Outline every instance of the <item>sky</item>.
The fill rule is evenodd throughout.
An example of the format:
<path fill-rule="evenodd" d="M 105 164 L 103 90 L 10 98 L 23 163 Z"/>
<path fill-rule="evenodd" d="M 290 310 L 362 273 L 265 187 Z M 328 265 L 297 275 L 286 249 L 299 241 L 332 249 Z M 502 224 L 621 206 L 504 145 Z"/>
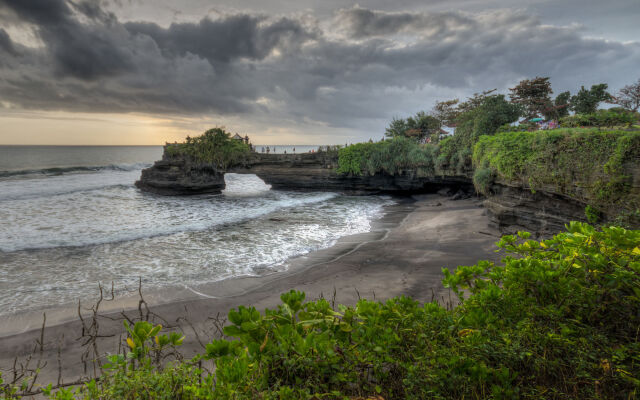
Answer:
<path fill-rule="evenodd" d="M 256 144 L 337 144 L 381 138 L 390 119 L 430 110 L 436 101 L 469 96 L 474 93 L 495 88 L 504 93 L 522 79 L 549 75 L 555 94 L 606 81 L 613 92 L 640 79 L 640 0 L 397 0 L 393 1 L 299 0 L 0 0 L 0 144 L 157 145 L 182 139 L 218 125 L 250 137 Z"/>

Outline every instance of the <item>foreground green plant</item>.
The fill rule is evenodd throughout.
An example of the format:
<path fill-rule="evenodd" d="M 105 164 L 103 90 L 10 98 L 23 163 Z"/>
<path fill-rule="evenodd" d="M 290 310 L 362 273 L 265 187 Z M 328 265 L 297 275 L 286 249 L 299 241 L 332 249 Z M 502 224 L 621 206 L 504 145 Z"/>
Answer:
<path fill-rule="evenodd" d="M 459 266 L 453 273 L 445 269 L 443 283 L 459 297 L 460 305 L 450 311 L 434 303 L 421 304 L 402 296 L 383 303 L 361 300 L 353 307 L 338 306 L 337 311 L 324 299 L 306 302 L 304 292 L 291 291 L 282 295 L 279 308 L 261 313 L 252 307 L 240 307 L 229 312 L 229 324 L 223 332 L 234 340 L 216 340 L 206 346 L 206 352 L 188 361 L 174 361 L 162 365 L 153 361 L 153 348 L 163 341 L 158 328 L 145 323 L 129 328 L 131 352 L 128 356 L 111 355 L 101 378 L 75 390 L 46 391 L 52 399 L 329 399 L 364 398 L 378 394 L 385 399 L 543 399 L 637 399 L 640 389 L 640 231 L 611 227 L 599 230 L 587 224 L 571 223 L 564 232 L 542 242 L 531 240 L 527 232 L 502 237 L 497 246 L 505 253 L 501 262 L 482 261 L 472 266 Z M 209 359 L 216 364 L 213 372 L 206 371 L 199 365 Z M 135 367 L 127 360 L 137 360 Z"/>

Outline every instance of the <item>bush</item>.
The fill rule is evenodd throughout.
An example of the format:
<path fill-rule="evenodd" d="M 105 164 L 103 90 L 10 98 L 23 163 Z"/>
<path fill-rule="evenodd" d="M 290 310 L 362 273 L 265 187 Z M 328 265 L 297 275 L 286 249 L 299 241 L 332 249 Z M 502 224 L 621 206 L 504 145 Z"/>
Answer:
<path fill-rule="evenodd" d="M 482 136 L 474 148 L 473 159 L 474 167 L 488 167 L 493 171 L 498 181 L 520 185 L 535 190 L 542 190 L 570 197 L 596 208 L 608 215 L 614 215 L 624 210 L 632 210 L 640 208 L 640 196 L 632 190 L 633 169 L 640 157 L 640 132 L 632 131 L 605 131 L 581 129 L 560 129 L 547 131 L 500 133 L 494 136 Z"/>
<path fill-rule="evenodd" d="M 489 168 L 479 168 L 474 171 L 473 182 L 474 186 L 478 192 L 486 195 L 489 194 L 490 188 L 494 180 L 494 175 L 493 171 Z"/>
<path fill-rule="evenodd" d="M 167 144 L 165 147 L 165 157 L 171 158 L 178 157 L 186 157 L 196 163 L 210 164 L 219 169 L 224 170 L 232 166 L 245 164 L 251 152 L 250 146 L 243 141 L 231 139 L 230 134 L 221 128 L 213 128 L 194 138 L 188 137 L 186 142 L 177 144 Z"/>
<path fill-rule="evenodd" d="M 619 126 L 628 127 L 635 123 L 639 118 L 638 113 L 633 112 L 618 108 L 606 110 L 598 110 L 597 112 L 590 114 L 577 114 L 570 116 L 564 117 L 560 119 L 560 126 L 565 128 L 588 127 L 614 127 Z"/>
<path fill-rule="evenodd" d="M 336 311 L 326 299 L 305 302 L 305 294 L 294 290 L 282 295 L 279 308 L 261 313 L 252 307 L 240 307 L 228 313 L 230 323 L 223 332 L 235 340 L 215 340 L 206 346 L 206 352 L 187 362 L 173 362 L 161 367 L 151 360 L 156 347 L 170 339 L 150 340 L 153 327 L 133 328 L 130 356 L 111 356 L 102 378 L 74 391 L 68 390 L 57 398 L 114 399 L 126 398 L 237 399 L 338 399 L 381 395 L 384 399 L 541 398 L 569 399 L 636 398 L 640 385 L 640 342 L 637 337 L 640 324 L 640 232 L 614 227 L 598 230 L 586 224 L 571 223 L 565 232 L 542 242 L 530 240 L 528 232 L 501 238 L 497 245 L 506 253 L 500 264 L 483 260 L 472 266 L 460 266 L 452 273 L 445 269 L 443 283 L 459 297 L 460 305 L 450 311 L 434 303 L 421 304 L 402 296 L 383 303 L 361 300 L 353 307 L 339 306 Z M 196 366 L 203 358 L 215 361 L 215 370 L 209 374 Z"/>
<path fill-rule="evenodd" d="M 421 175 L 435 174 L 434 160 L 435 156 L 435 146 L 427 144 L 419 144 L 411 139 L 399 136 L 392 139 L 374 143 L 360 143 L 341 148 L 338 153 L 338 173 L 350 175 L 373 175 L 377 173 L 385 173 L 389 175 L 397 175 L 406 170 L 414 170 Z"/>
<path fill-rule="evenodd" d="M 600 212 L 596 209 L 595 208 L 590 206 L 591 205 L 587 205 L 585 208 L 585 215 L 589 223 L 593 224 L 597 223 L 600 219 Z"/>

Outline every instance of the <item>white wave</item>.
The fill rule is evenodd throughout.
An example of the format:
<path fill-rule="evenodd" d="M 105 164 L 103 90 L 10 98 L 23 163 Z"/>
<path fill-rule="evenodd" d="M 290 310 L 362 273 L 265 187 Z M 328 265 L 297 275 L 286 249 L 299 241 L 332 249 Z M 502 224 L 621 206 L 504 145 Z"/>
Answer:
<path fill-rule="evenodd" d="M 116 186 L 132 186 L 139 177 L 142 169 L 139 166 L 137 169 L 125 170 L 104 169 L 93 172 L 87 172 L 56 176 L 38 177 L 29 179 L 11 180 L 0 180 L 0 202 L 8 200 L 18 200 L 42 198 L 50 199 L 53 196 L 103 189 Z"/>
<path fill-rule="evenodd" d="M 150 237 L 168 235 L 186 231 L 199 231 L 226 224 L 230 224 L 258 217 L 285 208 L 325 201 L 337 195 L 332 193 L 323 193 L 292 195 L 287 193 L 271 192 L 264 196 L 247 198 L 218 196 L 178 197 L 163 197 L 144 195 L 132 186 L 109 186 L 94 190 L 85 189 L 80 192 L 69 192 L 68 188 L 75 184 L 56 189 L 65 192 L 54 197 L 37 197 L 28 199 L 6 200 L 1 203 L 0 217 L 5 223 L 0 226 L 0 251 L 11 252 L 19 250 L 91 245 L 127 241 Z"/>

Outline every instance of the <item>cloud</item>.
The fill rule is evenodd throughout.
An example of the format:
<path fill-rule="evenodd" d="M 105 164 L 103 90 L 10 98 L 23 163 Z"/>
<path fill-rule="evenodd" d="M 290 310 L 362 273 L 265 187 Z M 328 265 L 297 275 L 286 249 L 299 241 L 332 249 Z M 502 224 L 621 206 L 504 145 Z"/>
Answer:
<path fill-rule="evenodd" d="M 11 56 L 17 56 L 18 54 L 9 35 L 8 34 L 4 29 L 0 28 L 0 51 L 7 53 Z"/>
<path fill-rule="evenodd" d="M 14 42 L 5 30 L 0 29 L 0 100 L 21 108 L 91 112 L 137 112 L 159 114 L 238 116 L 263 123 L 309 125 L 352 129 L 368 136 L 393 116 L 430 108 L 434 101 L 494 88 L 505 89 L 524 77 L 551 76 L 556 92 L 604 81 L 614 88 L 634 80 L 640 57 L 640 44 L 583 38 L 579 28 L 545 25 L 536 17 L 523 12 L 504 10 L 473 14 L 458 12 L 388 12 L 357 7 L 337 10 L 330 18 L 318 21 L 306 15 L 272 15 L 236 12 L 163 26 L 151 21 L 122 22 L 96 1 L 36 0 L 0 0 L 0 14 L 12 13 L 21 29 L 32 29 L 44 46 L 30 47 Z"/>
<path fill-rule="evenodd" d="M 441 36 L 452 30 L 469 30 L 477 25 L 473 19 L 460 13 L 448 12 L 435 13 L 431 14 L 403 12 L 386 12 L 367 9 L 357 6 L 352 8 L 339 10 L 336 14 L 335 23 L 338 28 L 344 30 L 350 36 L 354 38 L 381 37 L 405 33 L 423 33 L 431 37 Z"/>

